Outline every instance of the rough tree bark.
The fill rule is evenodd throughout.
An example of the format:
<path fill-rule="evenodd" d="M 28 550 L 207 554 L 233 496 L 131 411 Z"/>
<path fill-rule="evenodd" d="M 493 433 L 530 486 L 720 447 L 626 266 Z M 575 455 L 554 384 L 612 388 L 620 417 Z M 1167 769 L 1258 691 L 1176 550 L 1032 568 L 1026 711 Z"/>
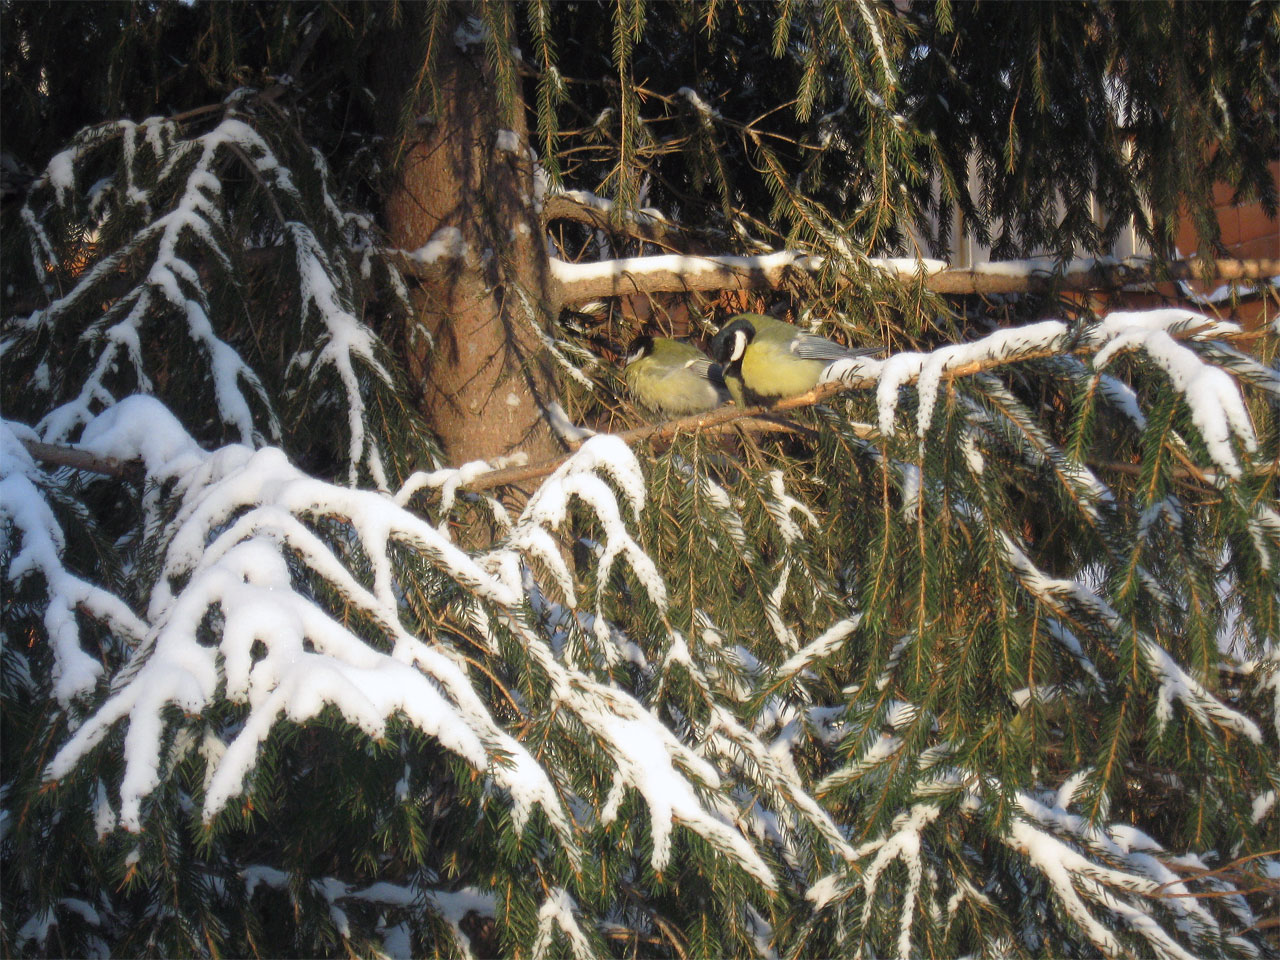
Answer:
<path fill-rule="evenodd" d="M 453 463 L 490 458 L 520 449 L 536 460 L 557 449 L 541 410 L 554 399 L 552 374 L 538 329 L 550 307 L 547 265 L 523 109 L 504 119 L 482 41 L 467 46 L 454 42 L 454 31 L 468 9 L 458 4 L 435 57 L 432 80 L 438 92 L 439 113 L 434 116 L 430 89 L 418 106 L 420 139 L 404 145 L 397 188 L 387 197 L 386 212 L 391 245 L 413 252 L 435 238 L 446 252 L 429 278 L 413 292 L 414 328 L 420 320 L 436 341 L 433 350 L 412 327 L 405 338 L 409 373 L 422 385 L 422 407 Z"/>

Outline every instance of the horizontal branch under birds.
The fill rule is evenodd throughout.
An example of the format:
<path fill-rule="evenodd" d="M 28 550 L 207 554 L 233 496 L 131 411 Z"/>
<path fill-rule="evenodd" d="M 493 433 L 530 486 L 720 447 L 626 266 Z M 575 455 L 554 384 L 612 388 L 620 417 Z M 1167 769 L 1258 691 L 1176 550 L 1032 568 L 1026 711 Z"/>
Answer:
<path fill-rule="evenodd" d="M 820 384 L 806 393 L 782 399 L 771 406 L 722 406 L 711 411 L 622 431 L 616 435 L 629 444 L 668 441 L 681 433 L 719 432 L 744 420 L 749 429 L 769 431 L 806 432 L 778 416 L 788 411 L 813 406 L 840 394 L 876 388 L 879 379 L 870 378 L 862 380 L 838 380 Z M 24 446 L 35 459 L 48 463 L 126 479 L 141 478 L 140 464 L 100 457 L 71 445 L 56 445 L 23 440 Z M 476 491 L 502 486 L 517 486 L 549 475 L 571 457 L 570 453 L 546 461 L 489 471 L 459 485 L 460 489 Z M 1060 351 L 1036 349 L 958 366 L 942 373 L 943 380 L 954 380 L 1013 363 L 1059 355 Z M 1235 341 L 1248 341 L 1265 334 L 1264 330 L 1232 334 L 1215 334 L 1217 338 Z M 1179 339 L 1186 339 L 1203 332 L 1201 328 L 1191 328 L 1172 334 Z M 1082 355 L 1096 351 L 1095 346 L 1081 345 L 1071 352 Z M 857 423 L 854 430 L 868 436 L 875 428 Z M 903 378 L 903 385 L 915 382 L 916 375 Z"/>
<path fill-rule="evenodd" d="M 806 393 L 783 399 L 768 407 L 753 406 L 749 407 L 723 406 L 711 411 L 620 432 L 617 436 L 629 444 L 670 440 L 679 434 L 723 429 L 737 421 L 766 417 L 776 419 L 777 415 L 792 410 L 814 406 L 842 393 L 874 389 L 879 379 L 839 380 L 820 384 Z M 474 491 L 501 486 L 514 486 L 549 475 L 570 457 L 571 453 L 540 463 L 501 469 L 481 474 L 460 487 Z M 943 380 L 954 380 L 1013 363 L 1055 356 L 1060 352 L 1040 349 L 965 364 L 942 373 Z M 1232 336 L 1217 334 L 1221 339 L 1246 340 L 1257 338 L 1257 331 Z M 1178 339 L 1189 338 L 1201 332 L 1198 327 L 1173 334 Z M 1078 354 L 1095 352 L 1096 347 L 1084 345 L 1071 352 Z M 872 427 L 855 424 L 855 430 L 864 435 L 874 432 Z M 902 379 L 903 384 L 913 383 L 918 378 L 914 375 Z"/>

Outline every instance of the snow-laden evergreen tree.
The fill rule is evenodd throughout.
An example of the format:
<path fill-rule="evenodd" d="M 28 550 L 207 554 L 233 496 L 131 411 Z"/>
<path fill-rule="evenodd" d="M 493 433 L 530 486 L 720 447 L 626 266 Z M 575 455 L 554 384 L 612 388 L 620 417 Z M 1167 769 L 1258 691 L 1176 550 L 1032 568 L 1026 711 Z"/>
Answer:
<path fill-rule="evenodd" d="M 1205 307 L 1093 311 L 1066 296 L 1073 256 L 1101 256 L 1128 221 L 1163 256 L 1183 207 L 1214 254 L 1213 183 L 1275 211 L 1279 13 L 1256 4 L 531 3 L 3 5 L 4 243 L 0 464 L 1 952 L 52 956 L 1276 956 L 1280 707 L 1280 378 L 1275 324 L 1247 331 Z M 627 401 L 614 359 L 638 325 L 699 339 L 735 310 L 776 305 L 816 332 L 884 353 L 834 365 L 816 391 L 763 412 L 736 409 L 657 426 Z M 938 262 L 956 224 L 1003 256 L 1048 255 L 996 272 L 1035 294 L 947 298 Z"/>

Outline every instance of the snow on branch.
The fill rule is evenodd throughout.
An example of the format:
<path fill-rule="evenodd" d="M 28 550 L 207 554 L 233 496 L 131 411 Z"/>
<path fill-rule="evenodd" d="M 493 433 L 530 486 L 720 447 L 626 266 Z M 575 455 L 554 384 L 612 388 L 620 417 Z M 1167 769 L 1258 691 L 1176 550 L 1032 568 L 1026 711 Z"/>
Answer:
<path fill-rule="evenodd" d="M 300 159 L 320 177 L 318 214 L 314 217 L 292 174 L 265 136 L 236 114 L 234 94 L 216 126 L 199 136 L 186 135 L 178 122 L 153 117 L 138 125 L 124 120 L 84 131 L 33 186 L 22 212 L 39 276 L 60 262 L 45 225 L 72 211 L 105 237 L 123 233 L 125 223 L 141 222 L 114 245 L 82 246 L 78 255 L 90 257 L 88 269 L 68 276 L 68 291 L 31 315 L 13 320 L 14 329 L 33 342 L 54 328 L 91 346 L 87 376 L 47 356 L 38 359 L 65 383 L 52 383 L 54 395 L 71 396 L 50 410 L 37 427 L 42 439 L 61 444 L 121 395 L 165 389 L 170 376 L 156 359 L 154 345 L 190 341 L 199 351 L 199 371 L 211 388 L 217 417 L 242 444 L 261 444 L 281 437 L 275 402 L 234 343 L 241 336 L 243 299 L 235 296 L 250 263 L 291 253 L 296 276 L 295 296 L 305 349 L 294 354 L 287 371 L 305 373 L 319 398 L 342 409 L 334 424 L 346 424 L 349 483 L 363 470 L 381 489 L 388 485 L 380 451 L 370 432 L 368 391 L 390 386 L 391 378 L 376 355 L 374 334 L 357 318 L 352 282 L 335 250 L 364 256 L 363 271 L 369 271 L 371 220 L 340 209 L 330 193 L 327 167 L 312 154 Z M 243 221 L 253 199 L 223 177 L 228 162 L 248 170 L 267 201 L 246 228 Z M 105 159 L 116 164 L 115 172 L 86 189 L 78 189 L 84 169 Z M 392 266 L 387 265 L 392 289 L 404 288 Z M 338 389 L 319 383 L 324 373 L 332 373 Z"/>
<path fill-rule="evenodd" d="M 890 277 L 909 279 L 922 274 L 926 288 L 943 295 L 961 295 L 1114 289 L 1133 284 L 1200 278 L 1208 271 L 1222 280 L 1267 280 L 1280 275 L 1280 259 L 1155 262 L 1144 260 L 1077 260 L 1064 265 L 1050 259 L 990 263 L 969 269 L 949 268 L 943 261 L 911 258 L 866 258 L 865 265 Z M 561 304 L 581 303 L 602 297 L 644 293 L 705 291 L 725 289 L 778 289 L 792 270 L 816 275 L 826 266 L 825 258 L 796 251 L 781 251 L 752 256 L 667 254 L 578 263 L 550 258 L 551 276 L 557 287 L 555 298 Z"/>
<path fill-rule="evenodd" d="M 862 921 L 866 927 L 875 902 L 877 887 L 882 873 L 894 860 L 901 860 L 906 867 L 908 882 L 902 897 L 897 947 L 899 956 L 906 957 L 919 953 L 912 946 L 911 932 L 925 867 L 922 855 L 922 834 L 938 817 L 941 811 L 937 805 L 921 803 L 898 815 L 890 826 L 891 833 L 864 844 L 854 852 L 855 861 L 874 854 L 874 859 L 861 874 L 850 871 L 828 875 L 811 886 L 805 895 L 816 911 L 821 911 L 831 903 L 845 900 L 856 892 L 864 897 Z"/>
<path fill-rule="evenodd" d="M 1221 941 L 1222 927 L 1200 896 L 1189 888 L 1193 881 L 1174 868 L 1194 867 L 1209 875 L 1198 856 L 1173 856 L 1143 831 L 1125 823 L 1097 824 L 1067 809 L 1087 770 L 1069 777 L 1048 801 L 1024 790 L 1014 791 L 1015 813 L 997 835 L 998 840 L 1023 858 L 1026 865 L 1045 879 L 1063 910 L 1105 956 L 1122 956 L 1128 952 L 1112 927 L 1118 923 L 1142 938 L 1153 956 L 1190 960 Z M 913 956 L 912 928 L 923 883 L 935 884 L 938 876 L 924 865 L 930 858 L 926 829 L 937 820 L 942 809 L 934 803 L 915 803 L 897 815 L 886 832 L 855 850 L 854 862 L 874 858 L 863 869 L 847 868 L 820 878 L 805 893 L 817 914 L 855 898 L 861 900 L 864 929 L 878 903 L 877 890 L 882 873 L 895 859 L 907 866 L 907 887 L 896 895 L 900 898 L 898 956 Z M 963 769 L 945 768 L 917 795 L 962 790 L 966 796 L 956 811 L 963 817 L 984 824 L 980 814 L 986 804 L 995 801 L 1001 786 Z M 1230 884 L 1208 877 L 1212 897 L 1219 898 L 1243 926 L 1258 922 L 1244 897 Z M 985 895 L 966 883 L 959 884 L 945 908 L 950 915 L 966 896 L 986 902 Z M 1186 937 L 1198 952 L 1190 952 L 1177 940 L 1174 931 Z M 942 757 L 955 752 L 944 744 L 930 749 Z M 1254 953 L 1242 939 L 1234 943 Z"/>
<path fill-rule="evenodd" d="M 1188 952 L 1162 924 L 1152 900 L 1163 890 L 1172 894 L 1160 900 L 1161 912 L 1172 913 L 1173 925 L 1197 944 L 1209 945 L 1220 938 L 1219 923 L 1168 864 L 1172 859 L 1160 845 L 1142 831 L 1126 824 L 1099 827 L 1064 809 L 1070 793 L 1050 806 L 1021 791 L 1018 795 L 1018 815 L 1012 821 L 1003 841 L 1045 877 L 1066 913 L 1105 955 L 1121 955 L 1127 952 L 1110 927 L 1091 912 L 1086 899 L 1143 938 L 1154 956 L 1187 960 L 1202 954 Z M 1243 897 L 1227 889 L 1220 891 L 1246 926 L 1257 922 Z"/>
<path fill-rule="evenodd" d="M 197 715 L 211 704 L 223 679 L 228 699 L 248 705 L 244 726 L 216 760 L 205 799 L 204 816 L 211 819 L 239 791 L 256 760 L 257 749 L 282 714 L 295 721 L 308 720 L 329 704 L 372 737 L 382 737 L 387 718 L 398 714 L 512 791 L 516 822 L 522 823 L 531 804 L 540 804 L 568 838 L 568 824 L 544 773 L 519 744 L 496 725 L 461 669 L 439 649 L 413 637 L 401 628 L 388 548 L 394 540 L 420 553 L 476 594 L 506 607 L 520 599 L 426 523 L 402 510 L 381 494 L 335 487 L 299 474 L 277 450 L 233 446 L 202 456 L 178 477 L 181 502 L 148 613 L 148 642 L 125 673 L 127 679 L 57 754 L 47 772 L 52 779 L 66 776 L 117 720 L 129 717 L 120 821 L 130 829 L 141 829 L 141 801 L 157 786 L 164 706 L 172 702 Z M 289 550 L 381 629 L 391 645 L 391 654 L 375 650 L 298 588 L 284 553 Z M 142 455 L 137 438 L 159 424 L 172 433 L 181 429 L 157 401 L 139 397 L 115 407 L 113 418 L 132 424 L 95 435 L 99 451 L 131 459 Z M 323 517 L 347 524 L 375 563 L 372 590 L 357 581 L 338 556 L 305 522 Z M 204 647 L 197 634 L 211 609 L 222 611 L 218 645 Z M 255 642 L 265 647 L 265 656 L 254 655 Z"/>
<path fill-rule="evenodd" d="M 723 406 L 709 412 L 629 430 L 616 435 L 628 443 L 667 441 L 678 434 L 717 429 L 734 422 L 814 406 L 846 392 L 876 390 L 881 434 L 895 430 L 895 416 L 902 389 L 915 384 L 921 400 L 916 432 L 927 432 L 941 382 L 971 376 L 1014 363 L 1097 352 L 1130 328 L 1124 317 L 1148 317 L 1146 313 L 1110 315 L 1095 327 L 1074 330 L 1062 321 L 1050 320 L 1000 330 L 970 343 L 944 346 L 927 354 L 905 352 L 880 360 L 867 356 L 834 362 L 825 371 L 821 382 L 812 390 L 765 407 Z M 1157 323 L 1175 340 L 1211 341 L 1245 336 L 1235 324 L 1219 321 L 1185 310 L 1157 311 L 1159 319 L 1136 321 L 1142 324 Z M 1229 390 L 1215 377 L 1212 390 L 1194 390 L 1183 394 L 1189 403 L 1205 406 L 1196 416 L 1213 431 L 1221 421 L 1248 443 L 1244 422 L 1237 413 L 1214 409 L 1215 403 L 1237 408 L 1230 391 L 1240 392 L 1234 382 Z M 464 486 L 475 491 L 544 477 L 565 461 L 562 457 L 551 461 L 485 472 Z M 1104 374 L 1103 388 L 1125 402 L 1127 411 L 1138 418 L 1142 416 L 1130 387 Z M 1209 342 L 1203 355 L 1191 353 L 1197 362 L 1212 370 L 1216 354 Z M 1152 328 L 1140 326 L 1149 335 Z"/>
<path fill-rule="evenodd" d="M 1190 409 L 1192 418 L 1214 462 L 1231 478 L 1240 478 L 1241 470 L 1231 442 L 1236 439 L 1250 455 L 1258 449 L 1251 421 L 1237 382 L 1227 371 L 1204 361 L 1193 351 L 1177 342 L 1171 334 L 1188 328 L 1209 326 L 1204 335 L 1241 332 L 1235 324 L 1216 322 L 1177 309 L 1141 312 L 1119 312 L 1111 314 L 1089 332 L 1090 340 L 1101 346 L 1094 360 L 1094 368 L 1101 369 L 1119 352 L 1141 349 L 1163 370 L 1176 390 L 1182 394 Z"/>
<path fill-rule="evenodd" d="M 1162 727 L 1172 719 L 1172 705 L 1175 700 L 1180 701 L 1203 727 L 1213 723 L 1245 737 L 1261 747 L 1263 741 L 1262 732 L 1251 718 L 1229 707 L 1186 672 L 1168 652 L 1151 637 L 1140 631 L 1134 631 L 1103 597 L 1078 580 L 1050 577 L 1038 568 L 1008 534 L 1000 530 L 999 537 L 1006 560 L 1022 585 L 1054 611 L 1063 612 L 1070 606 L 1086 611 L 1115 639 L 1131 633 L 1142 654 L 1143 662 L 1158 688 L 1156 718 Z"/>
<path fill-rule="evenodd" d="M 248 401 L 239 387 L 242 380 L 269 409 L 262 383 L 233 347 L 216 335 L 210 316 L 210 302 L 198 269 L 179 248 L 192 244 L 228 273 L 232 264 L 219 238 L 227 229 L 221 204 L 222 184 L 214 171 L 221 149 L 230 145 L 253 156 L 256 170 L 273 174 L 281 188 L 293 191 L 292 184 L 263 140 L 241 120 L 227 119 L 205 136 L 174 144 L 159 172 L 156 187 L 146 193 L 131 185 L 126 201 L 148 208 L 172 178 L 182 187 L 172 208 L 141 229 L 129 243 L 88 270 L 69 293 L 27 320 L 28 327 L 49 327 L 97 287 L 99 281 L 148 248 L 150 263 L 146 275 L 95 323 L 104 345 L 94 369 L 75 399 L 49 412 L 39 427 L 46 440 L 62 441 L 92 417 L 93 404 L 109 405 L 114 399 L 105 381 L 120 359 L 128 359 L 140 389 L 152 389 L 142 356 L 143 324 L 153 312 L 171 309 L 184 319 L 188 334 L 204 351 L 221 420 L 235 428 L 244 443 L 260 437 Z M 124 165 L 130 173 L 138 152 L 132 149 L 132 127 L 120 126 L 126 144 Z M 171 144 L 177 128 L 154 126 L 154 144 Z M 58 177 L 57 205 L 63 205 L 67 186 Z M 182 161 L 198 151 L 196 162 L 188 169 Z M 107 319 L 122 314 L 121 319 L 107 325 Z"/>
<path fill-rule="evenodd" d="M 383 493 L 338 487 L 301 474 L 277 449 L 232 445 L 210 453 L 201 450 L 157 400 L 135 396 L 116 405 L 86 428 L 87 446 L 100 456 L 146 460 L 149 480 L 168 481 L 178 509 L 163 532 L 162 561 L 151 595 L 144 642 L 126 665 L 109 696 L 60 749 L 45 771 L 50 780 L 66 777 L 118 722 L 127 720 L 119 824 L 133 831 L 144 826 L 143 801 L 161 784 L 161 760 L 170 703 L 197 718 L 223 697 L 246 712 L 227 742 L 205 753 L 208 766 L 202 815 L 209 821 L 243 790 L 263 744 L 281 719 L 304 723 L 329 707 L 373 739 L 386 736 L 387 722 L 395 716 L 434 738 L 509 794 L 515 828 L 522 829 L 535 805 L 542 809 L 575 863 L 580 855 L 551 773 L 495 721 L 452 648 L 411 634 L 400 621 L 404 588 L 391 556 L 393 544 L 421 558 L 469 596 L 480 630 L 500 625 L 514 634 L 536 668 L 546 676 L 559 711 L 579 721 L 614 768 L 617 787 L 637 789 L 652 812 L 653 868 L 661 870 L 670 856 L 670 834 L 675 823 L 691 828 L 770 889 L 776 884 L 770 870 L 723 810 L 706 808 L 698 789 L 717 790 L 720 775 L 630 694 L 562 661 L 524 613 L 542 594 L 528 561 L 538 558 L 573 604 L 572 582 L 550 533 L 565 520 L 571 497 L 601 521 L 605 559 L 624 556 L 659 612 L 666 611 L 666 590 L 656 568 L 625 527 L 624 510 L 634 519 L 645 504 L 644 479 L 634 455 L 617 437 L 594 437 L 535 493 L 507 539 L 486 553 L 471 555 Z M 337 593 L 345 606 L 341 619 L 306 586 L 311 577 Z M 598 606 L 594 632 L 604 648 L 615 641 Z M 344 559 L 354 546 L 370 568 L 359 577 Z M 383 644 L 369 643 L 355 631 L 364 623 Z M 321 532 L 337 527 L 341 551 Z"/>
<path fill-rule="evenodd" d="M 581 929 L 575 916 L 577 905 L 567 891 L 559 886 L 550 891 L 538 913 L 537 933 L 532 948 L 532 957 L 538 960 L 547 956 L 552 947 L 554 931 L 558 928 L 567 939 L 574 960 L 592 960 L 598 954 Z"/>
<path fill-rule="evenodd" d="M 374 354 L 374 333 L 357 319 L 340 294 L 333 265 L 312 230 L 303 222 L 291 221 L 286 225 L 294 244 L 304 317 L 313 306 L 325 330 L 321 348 L 311 355 L 309 375 L 313 381 L 323 369 L 333 368 L 344 390 L 348 432 L 348 482 L 353 485 L 357 482 L 359 465 L 364 461 L 378 488 L 387 489 L 387 479 L 378 448 L 366 431 L 366 403 L 357 375 L 357 360 L 389 386 L 392 378 Z"/>
<path fill-rule="evenodd" d="M 49 504 L 45 490 L 52 482 L 38 469 L 18 438 L 31 436 L 30 428 L 0 420 L 0 552 L 8 562 L 7 579 L 13 587 L 32 574 L 43 578 L 46 597 L 43 620 L 53 657 L 53 693 L 65 709 L 72 699 L 93 691 L 103 672 L 102 664 L 82 648 L 77 614 L 80 610 L 122 638 L 129 647 L 140 643 L 146 632 L 146 625 L 114 594 L 71 573 L 65 566 L 66 537 Z"/>

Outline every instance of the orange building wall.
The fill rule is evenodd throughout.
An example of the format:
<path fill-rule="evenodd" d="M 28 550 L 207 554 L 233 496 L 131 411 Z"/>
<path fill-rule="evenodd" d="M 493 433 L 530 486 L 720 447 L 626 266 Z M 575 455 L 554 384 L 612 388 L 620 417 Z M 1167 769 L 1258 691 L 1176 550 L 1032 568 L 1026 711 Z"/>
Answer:
<path fill-rule="evenodd" d="M 1229 256 L 1237 259 L 1280 258 L 1280 226 L 1277 221 L 1268 219 L 1258 203 L 1236 205 L 1232 203 L 1233 190 L 1228 185 L 1218 184 L 1214 190 L 1215 207 L 1222 230 L 1222 239 L 1227 248 Z M 1176 240 L 1179 251 L 1186 257 L 1197 251 L 1198 241 L 1192 224 L 1185 218 L 1180 225 Z M 1280 161 L 1271 164 L 1272 178 L 1280 187 Z"/>
<path fill-rule="evenodd" d="M 1120 293 L 1091 297 L 1093 310 L 1100 312 L 1120 306 L 1139 308 L 1167 305 L 1178 305 L 1239 322 L 1247 329 L 1254 329 L 1280 318 L 1280 300 L 1274 288 L 1254 289 L 1245 281 L 1237 286 L 1238 297 L 1234 305 L 1228 297 L 1210 305 L 1187 299 L 1180 284 L 1160 284 L 1145 291 L 1127 290 Z M 1236 204 L 1232 202 L 1234 191 L 1229 185 L 1219 184 L 1214 189 L 1215 207 L 1220 225 L 1225 252 L 1205 251 L 1210 255 L 1244 260 L 1280 258 L 1280 221 L 1268 219 L 1258 203 Z M 1198 253 L 1199 241 L 1191 221 L 1184 217 L 1180 222 L 1176 237 L 1177 250 L 1184 258 Z M 1214 293 L 1216 284 L 1207 286 L 1198 282 L 1188 282 L 1190 289 L 1200 296 Z M 1280 160 L 1271 165 L 1272 176 L 1280 189 Z"/>

